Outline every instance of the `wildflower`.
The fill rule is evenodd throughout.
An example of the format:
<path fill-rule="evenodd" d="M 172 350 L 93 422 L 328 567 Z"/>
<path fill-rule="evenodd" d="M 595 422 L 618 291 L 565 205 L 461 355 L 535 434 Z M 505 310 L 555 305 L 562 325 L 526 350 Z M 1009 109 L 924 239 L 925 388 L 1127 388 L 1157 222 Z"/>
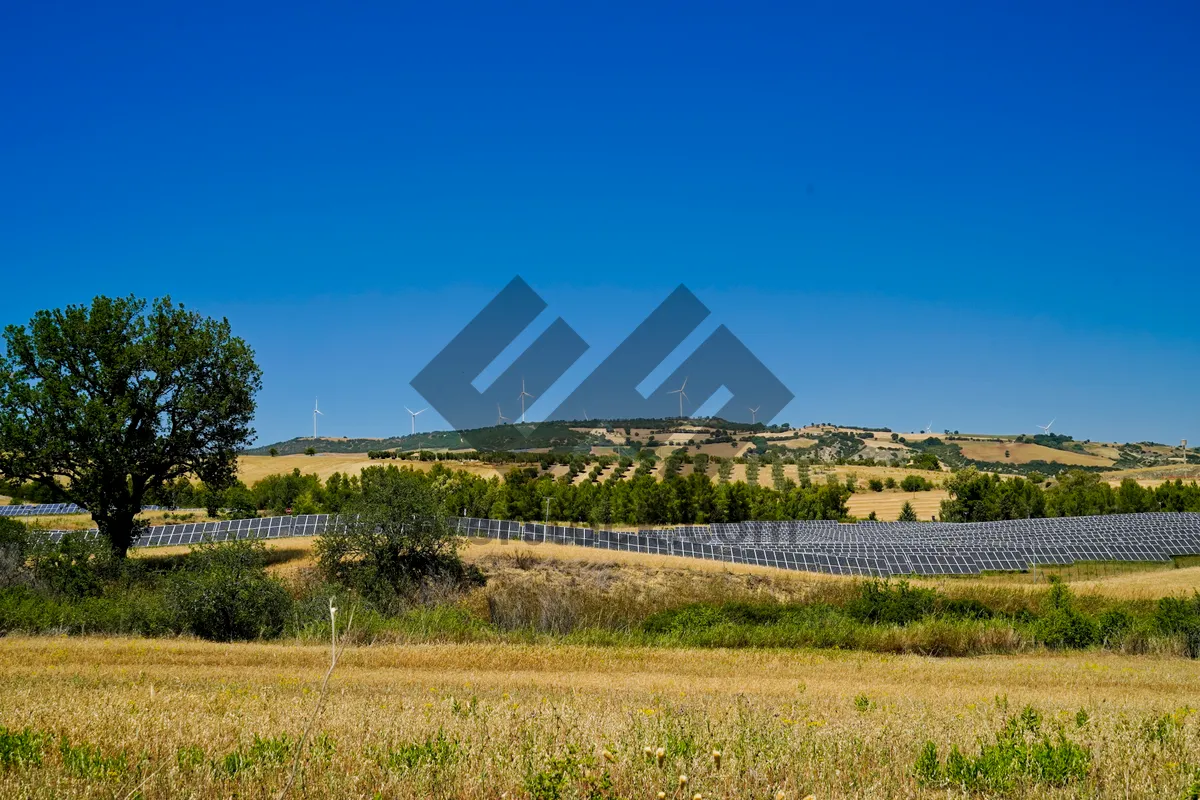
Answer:
<path fill-rule="evenodd" d="M 714 763 L 715 767 L 719 770 L 721 766 L 721 762 L 722 754 L 720 750 L 715 750 L 715 748 L 712 752 L 712 756 Z"/>
<path fill-rule="evenodd" d="M 665 750 L 663 747 L 659 747 L 655 752 L 655 757 L 658 765 L 661 769 L 665 758 Z"/>
<path fill-rule="evenodd" d="M 685 775 L 680 775 L 678 779 L 678 783 L 680 788 L 686 787 L 688 783 L 688 777 Z"/>
<path fill-rule="evenodd" d="M 652 747 L 646 746 L 643 750 L 645 756 L 648 758 L 652 756 L 653 752 Z"/>
<path fill-rule="evenodd" d="M 603 756 L 605 760 L 611 763 L 615 763 L 616 759 L 615 757 L 609 750 L 605 749 L 603 752 Z"/>

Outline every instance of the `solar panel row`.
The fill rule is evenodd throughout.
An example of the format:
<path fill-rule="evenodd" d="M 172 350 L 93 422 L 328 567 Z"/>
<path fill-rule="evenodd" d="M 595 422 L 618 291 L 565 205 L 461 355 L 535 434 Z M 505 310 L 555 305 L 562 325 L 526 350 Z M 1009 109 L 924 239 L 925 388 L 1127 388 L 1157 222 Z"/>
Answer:
<path fill-rule="evenodd" d="M 87 510 L 75 504 L 68 503 L 66 504 L 27 504 L 0 506 L 0 517 L 44 516 L 55 515 L 86 514 Z M 143 506 L 143 511 L 171 510 L 160 506 Z"/>
<path fill-rule="evenodd" d="M 887 576 L 900 575 L 961 575 L 992 571 L 1022 571 L 1036 565 L 1068 565 L 1078 561 L 1166 561 L 1175 556 L 1200 555 L 1200 514 L 1179 513 L 1009 521 L 990 523 L 880 523 L 844 525 L 833 521 L 752 522 L 642 530 L 632 533 L 524 522 L 467 518 L 452 519 L 455 529 L 464 536 L 533 543 L 549 543 L 743 563 L 834 574 Z M 180 524 L 150 528 L 135 545 L 141 547 L 194 544 L 206 540 L 315 536 L 342 519 L 332 514 Z M 64 532 L 52 531 L 50 537 L 57 541 Z"/>

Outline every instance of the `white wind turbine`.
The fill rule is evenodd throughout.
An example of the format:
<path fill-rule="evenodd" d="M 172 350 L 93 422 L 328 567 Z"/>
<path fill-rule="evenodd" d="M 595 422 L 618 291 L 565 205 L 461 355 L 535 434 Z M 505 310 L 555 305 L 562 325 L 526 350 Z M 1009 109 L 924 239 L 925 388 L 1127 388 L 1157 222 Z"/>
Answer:
<path fill-rule="evenodd" d="M 676 390 L 672 390 L 666 393 L 673 393 L 679 395 L 679 415 L 681 419 L 684 416 L 683 411 L 683 405 L 684 401 L 687 397 L 685 389 L 688 378 L 686 376 L 680 388 Z"/>
<path fill-rule="evenodd" d="M 1035 426 L 1039 428 L 1043 431 L 1043 434 L 1048 435 L 1052 426 L 1056 420 L 1056 418 L 1051 420 L 1051 422 L 1044 426 L 1039 425 Z"/>
<path fill-rule="evenodd" d="M 756 414 L 760 407 L 749 408 L 752 415 L 752 424 L 756 424 Z"/>
<path fill-rule="evenodd" d="M 411 434 L 415 434 L 415 420 L 417 416 L 427 410 L 429 409 L 425 408 L 418 411 L 414 411 L 405 406 L 406 411 L 410 414 L 411 420 Z"/>
<path fill-rule="evenodd" d="M 500 405 L 501 404 L 497 403 L 497 409 L 498 415 L 497 426 L 503 425 L 502 424 L 509 419 L 503 415 L 501 409 Z"/>
<path fill-rule="evenodd" d="M 931 434 L 932 432 L 932 422 L 931 420 L 924 432 L 926 434 Z"/>
<path fill-rule="evenodd" d="M 522 377 L 521 386 L 521 391 L 518 397 L 521 404 L 521 422 L 523 425 L 526 421 L 525 416 L 525 397 L 533 398 L 536 397 L 525 390 L 525 382 Z"/>
<path fill-rule="evenodd" d="M 313 439 L 317 439 L 317 419 L 318 415 L 323 416 L 323 412 L 319 412 L 319 403 L 316 397 L 314 401 L 313 420 Z"/>

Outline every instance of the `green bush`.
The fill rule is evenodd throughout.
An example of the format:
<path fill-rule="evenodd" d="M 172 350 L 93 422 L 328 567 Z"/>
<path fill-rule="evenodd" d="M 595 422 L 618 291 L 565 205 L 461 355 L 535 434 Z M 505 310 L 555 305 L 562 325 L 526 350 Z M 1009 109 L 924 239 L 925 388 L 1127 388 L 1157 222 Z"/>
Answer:
<path fill-rule="evenodd" d="M 875 478 L 871 478 L 868 482 L 869 489 L 874 492 L 882 492 L 884 488 L 884 483 L 881 479 Z"/>
<path fill-rule="evenodd" d="M 1111 609 L 1101 614 L 1098 621 L 1097 630 L 1097 638 L 1100 644 L 1109 646 L 1122 640 L 1133 627 L 1133 617 L 1123 609 Z"/>
<path fill-rule="evenodd" d="M 226 641 L 273 637 L 280 634 L 292 607 L 292 599 L 281 582 L 266 572 L 266 549 L 262 541 L 245 540 L 220 543 L 207 542 L 199 545 L 170 578 L 168 597 L 182 628 L 205 639 Z"/>
<path fill-rule="evenodd" d="M 102 591 L 106 577 L 113 577 L 119 567 L 113 563 L 112 550 L 104 540 L 87 536 L 81 532 L 71 532 L 64 535 L 58 543 L 36 542 L 31 549 L 31 560 L 33 577 L 37 584 L 62 597 L 77 598 L 98 596 Z"/>
<path fill-rule="evenodd" d="M 908 492 L 926 491 L 932 489 L 933 484 L 923 477 L 914 475 L 906 475 L 900 483 L 900 487 L 903 491 Z"/>
<path fill-rule="evenodd" d="M 915 761 L 913 773 L 922 786 L 941 788 L 957 787 L 964 792 L 1006 794 L 1020 781 L 1037 786 L 1064 787 L 1084 780 L 1090 768 L 1092 756 L 1088 749 L 1067 739 L 1061 732 L 1053 739 L 1041 731 L 1041 717 L 1029 706 L 1018 716 L 1010 718 L 992 742 L 981 743 L 978 756 L 965 755 L 957 746 L 952 747 L 943 766 L 938 757 L 936 745 L 932 742 L 926 742 Z"/>
<path fill-rule="evenodd" d="M 852 618 L 862 622 L 903 625 L 923 619 L 932 613 L 937 599 L 937 591 L 930 589 L 913 587 L 904 580 L 895 585 L 887 581 L 869 580 L 860 585 L 859 594 L 847 604 L 846 611 Z"/>
<path fill-rule="evenodd" d="M 1097 627 L 1094 621 L 1074 608 L 1073 598 L 1069 589 L 1060 581 L 1054 578 L 1048 598 L 1048 610 L 1035 624 L 1035 637 L 1049 648 L 1084 648 L 1092 646 L 1097 640 Z"/>

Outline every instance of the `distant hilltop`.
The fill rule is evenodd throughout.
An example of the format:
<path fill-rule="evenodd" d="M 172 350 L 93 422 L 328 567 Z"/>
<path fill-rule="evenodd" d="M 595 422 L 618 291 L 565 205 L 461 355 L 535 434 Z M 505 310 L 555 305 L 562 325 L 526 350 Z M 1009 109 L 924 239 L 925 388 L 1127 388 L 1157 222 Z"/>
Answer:
<path fill-rule="evenodd" d="M 457 451 L 465 457 L 477 452 L 536 452 L 585 455 L 612 454 L 632 456 L 645 449 L 663 458 L 677 452 L 721 458 L 780 458 L 790 463 L 798 458 L 811 463 L 882 465 L 904 465 L 925 454 L 949 468 L 973 466 L 995 472 L 1055 474 L 1066 467 L 1102 471 L 1200 464 L 1200 449 L 1150 442 L 1126 443 L 1075 441 L 1071 436 L 1055 433 L 1019 434 L 974 434 L 955 431 L 900 433 L 887 428 L 816 423 L 801 427 L 732 422 L 718 419 L 632 419 L 607 421 L 591 420 L 501 425 L 465 431 L 436 431 L 382 438 L 302 437 L 246 450 L 244 455 L 292 455 L 310 453 L 365 453 L 388 454 L 433 452 L 452 459 Z"/>

